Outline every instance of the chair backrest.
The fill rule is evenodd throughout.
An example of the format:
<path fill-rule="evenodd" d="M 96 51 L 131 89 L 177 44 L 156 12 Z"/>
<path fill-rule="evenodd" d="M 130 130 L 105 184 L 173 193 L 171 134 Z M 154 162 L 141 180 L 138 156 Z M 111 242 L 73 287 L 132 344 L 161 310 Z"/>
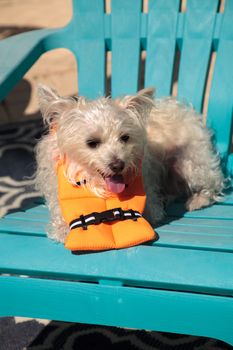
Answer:
<path fill-rule="evenodd" d="M 134 93 L 139 89 L 140 76 L 142 72 L 142 51 L 146 52 L 144 67 L 144 86 L 156 86 L 156 97 L 171 95 L 173 87 L 174 77 L 178 75 L 178 83 L 177 98 L 192 104 L 197 111 L 202 111 L 207 79 L 209 73 L 212 54 L 216 52 L 216 59 L 209 97 L 207 123 L 215 132 L 216 144 L 223 160 L 231 173 L 233 160 L 230 154 L 232 127 L 233 88 L 233 0 L 226 0 L 224 13 L 219 13 L 219 0 L 187 0 L 186 11 L 181 13 L 180 0 L 148 0 L 148 12 L 144 13 L 142 9 L 142 0 L 111 0 L 111 13 L 105 13 L 105 0 L 73 0 L 73 18 L 69 24 L 48 40 L 45 48 L 64 47 L 72 51 L 77 60 L 79 93 L 92 98 L 106 94 L 106 52 L 111 51 L 111 93 L 113 97 L 120 95 Z"/>

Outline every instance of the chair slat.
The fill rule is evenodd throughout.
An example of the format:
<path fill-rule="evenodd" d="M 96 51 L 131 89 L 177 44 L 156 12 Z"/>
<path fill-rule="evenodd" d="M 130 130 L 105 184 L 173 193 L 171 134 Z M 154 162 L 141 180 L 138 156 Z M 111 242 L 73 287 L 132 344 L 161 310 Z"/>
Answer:
<path fill-rule="evenodd" d="M 138 88 L 140 57 L 140 29 L 142 1 L 140 0 L 129 1 L 121 0 L 112 0 L 111 4 L 112 18 L 112 24 L 111 28 L 112 36 L 112 96 L 114 97 L 125 94 L 132 94 L 137 92 Z"/>
<path fill-rule="evenodd" d="M 149 3 L 148 23 L 147 46 L 146 64 L 145 75 L 145 87 L 154 86 L 156 89 L 156 96 L 158 97 L 170 95 L 171 91 L 172 78 L 173 74 L 173 67 L 176 44 L 176 32 L 180 1 L 176 0 L 166 1 L 150 0 Z"/>
<path fill-rule="evenodd" d="M 158 243 L 153 243 L 153 245 L 160 246 L 173 247 L 180 248 L 193 249 L 197 249 L 196 241 L 202 244 L 202 249 L 207 250 L 216 250 L 225 252 L 229 252 L 233 253 L 233 237 L 224 236 L 220 239 L 216 241 L 214 235 L 210 236 L 203 233 L 200 240 L 195 234 L 184 232 L 176 231 L 161 229 L 160 228 L 156 230 L 160 237 Z"/>
<path fill-rule="evenodd" d="M 210 251 L 191 249 L 183 249 L 154 246 L 139 246 L 117 251 L 108 251 L 100 253 L 73 255 L 60 244 L 56 244 L 48 239 L 42 237 L 20 236 L 0 233 L 0 271 L 3 273 L 9 273 L 29 275 L 57 277 L 66 279 L 87 280 L 99 281 L 103 279 L 118 280 L 128 285 L 161 287 L 169 289 L 187 290 L 201 292 L 207 292 L 215 294 L 222 294 L 233 295 L 233 254 L 216 251 Z"/>
<path fill-rule="evenodd" d="M 168 215 L 172 217 L 183 217 L 201 219 L 201 218 L 206 219 L 232 220 L 233 218 L 233 208 L 231 205 L 217 204 L 210 207 L 205 208 L 198 210 L 187 212 L 184 207 L 184 204 L 180 203 L 173 203 L 168 209 Z"/>
<path fill-rule="evenodd" d="M 211 250 L 216 249 L 223 251 L 233 252 L 233 220 L 218 220 L 214 218 L 210 219 L 201 218 L 201 219 L 196 218 L 182 217 L 181 218 L 169 217 L 164 224 L 155 229 L 159 235 L 159 240 L 153 245 L 164 246 L 181 247 L 190 249 L 190 247 L 198 249 L 207 249 Z"/>
<path fill-rule="evenodd" d="M 49 213 L 47 212 L 41 212 L 43 213 L 37 212 L 38 213 L 28 212 L 21 211 L 17 212 L 10 214 L 7 215 L 7 219 L 20 220 L 24 220 L 41 222 L 45 222 L 47 223 L 49 219 Z"/>
<path fill-rule="evenodd" d="M 39 221 L 31 220 L 27 218 L 29 216 L 25 216 L 24 221 L 22 218 L 21 220 L 8 218 L 7 215 L 6 217 L 0 220 L 0 232 L 6 232 L 13 233 L 21 235 L 21 234 L 26 235 L 45 236 L 46 234 L 46 228 L 48 221 L 49 220 Z"/>
<path fill-rule="evenodd" d="M 232 179 L 233 177 L 233 153 L 230 153 L 228 157 L 227 164 L 227 172 Z M 233 194 L 230 196 L 228 196 L 227 200 L 233 202 Z"/>
<path fill-rule="evenodd" d="M 212 45 L 212 40 L 214 33 L 214 26 L 218 4 L 218 0 L 206 0 L 202 1 L 196 0 L 189 0 L 187 3 L 187 9 L 182 47 L 178 83 L 178 99 L 184 100 L 193 105 L 196 110 L 200 112 L 202 109 L 203 98 L 205 85 L 208 72 L 208 68 Z"/>
<path fill-rule="evenodd" d="M 226 162 L 230 150 L 232 131 L 232 119 L 233 97 L 233 23 L 233 1 L 226 1 L 221 30 L 214 72 L 210 94 L 209 101 L 208 117 L 207 122 L 209 127 L 211 127 L 214 131 L 215 138 L 217 147 L 223 160 Z M 231 166 L 230 173 L 232 170 L 232 162 Z"/>
<path fill-rule="evenodd" d="M 32 214 L 40 213 L 38 214 L 42 213 L 46 213 L 44 212 L 48 213 L 48 209 L 47 205 L 43 204 L 41 205 L 37 205 L 31 208 L 25 210 L 25 212 L 34 213 Z"/>
<path fill-rule="evenodd" d="M 179 226 L 181 230 L 187 227 L 191 226 L 196 228 L 196 232 L 198 233 L 198 228 L 202 229 L 203 228 L 218 228 L 219 232 L 222 229 L 228 229 L 233 232 L 233 219 L 231 220 L 223 220 L 214 218 L 210 219 L 206 219 L 202 218 L 203 219 L 199 220 L 196 218 L 183 217 L 179 218 L 170 216 L 164 220 L 164 224 L 168 224 L 168 223 L 173 226 Z"/>
<path fill-rule="evenodd" d="M 173 222 L 159 227 L 159 231 L 173 232 L 185 234 L 189 235 L 189 233 L 195 234 L 197 237 L 195 238 L 200 240 L 197 245 L 199 247 L 201 246 L 202 236 L 203 235 L 216 237 L 216 240 L 221 240 L 222 237 L 226 237 L 231 238 L 231 248 L 233 248 L 233 220 L 231 220 L 231 227 L 221 227 L 221 229 L 219 229 L 219 227 L 210 226 L 212 227 L 201 225 L 199 227 L 198 223 L 191 225 L 177 225 L 173 224 Z M 195 220 L 198 221 L 200 220 Z"/>
<path fill-rule="evenodd" d="M 196 293 L 187 293 L 176 291 L 159 290 L 146 288 L 121 287 L 117 286 L 56 280 L 46 279 L 10 277 L 4 276 L 0 278 L 0 316 L 18 315 L 64 321 L 96 324 L 129 328 L 153 330 L 167 332 L 206 336 L 219 339 L 232 344 L 232 324 L 233 320 L 232 301 L 230 297 L 210 295 L 204 295 Z"/>
<path fill-rule="evenodd" d="M 69 42 L 68 47 L 73 51 L 78 63 L 78 82 L 79 94 L 91 98 L 95 98 L 105 94 L 105 49 L 104 26 L 104 0 L 74 0 L 74 15 L 68 31 L 72 38 L 66 37 Z"/>

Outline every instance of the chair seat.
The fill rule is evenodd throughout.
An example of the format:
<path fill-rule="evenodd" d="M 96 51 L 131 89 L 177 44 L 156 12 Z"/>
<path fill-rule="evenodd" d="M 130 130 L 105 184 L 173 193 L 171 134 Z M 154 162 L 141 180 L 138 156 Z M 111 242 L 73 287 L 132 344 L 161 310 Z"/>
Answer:
<path fill-rule="evenodd" d="M 169 209 L 169 215 L 164 223 L 156 229 L 160 239 L 152 244 L 146 244 L 126 249 L 92 253 L 73 254 L 64 248 L 63 244 L 57 244 L 47 238 L 45 232 L 49 218 L 49 214 L 45 205 L 40 205 L 33 208 L 8 215 L 0 221 L 0 272 L 19 275 L 91 282 L 112 281 L 120 285 L 163 289 L 177 291 L 188 291 L 218 295 L 233 296 L 233 213 L 231 200 L 229 196 L 224 203 L 217 204 L 209 208 L 193 212 L 184 212 L 182 204 L 176 204 Z"/>
<path fill-rule="evenodd" d="M 233 345 L 233 224 L 233 196 L 229 195 L 224 201 L 204 210 L 186 213 L 181 203 L 171 207 L 166 221 L 156 229 L 160 239 L 152 244 L 146 244 L 126 249 L 97 253 L 73 254 L 61 244 L 57 244 L 48 239 L 45 234 L 49 216 L 47 208 L 43 205 L 35 206 L 28 210 L 8 215 L 0 221 L 0 304 L 0 316 L 16 315 L 137 328 L 218 338 Z M 111 13 L 105 12 L 105 1 L 73 0 L 73 18 L 64 28 L 35 31 L 4 40 L 0 45 L 3 53 L 0 59 L 0 99 L 3 99 L 39 57 L 46 51 L 62 47 L 72 51 L 78 64 L 78 93 L 92 99 L 106 94 L 106 50 L 111 52 L 111 96 L 136 93 L 139 87 L 139 78 L 144 70 L 144 86 L 155 86 L 157 97 L 170 95 L 176 78 L 174 73 L 178 71 L 177 98 L 192 104 L 197 111 L 201 111 L 204 97 L 209 95 L 208 103 L 207 124 L 214 132 L 215 143 L 228 176 L 233 175 L 233 157 L 231 151 L 232 138 L 233 64 L 233 29 L 232 22 L 233 10 L 232 1 L 224 1 L 224 14 L 219 10 L 219 0 L 189 0 L 183 13 L 180 1 L 148 1 L 148 12 L 142 12 L 142 1 L 111 0 Z M 213 78 L 207 80 L 213 63 Z M 146 61 L 142 60 L 142 50 L 146 51 Z M 212 88 L 207 89 L 209 80 Z"/>

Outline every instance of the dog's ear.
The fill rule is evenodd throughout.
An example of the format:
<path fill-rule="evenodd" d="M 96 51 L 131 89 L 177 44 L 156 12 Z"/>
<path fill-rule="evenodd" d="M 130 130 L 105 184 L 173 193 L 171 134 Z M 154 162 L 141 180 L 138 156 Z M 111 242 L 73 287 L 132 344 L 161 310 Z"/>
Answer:
<path fill-rule="evenodd" d="M 45 85 L 39 84 L 37 90 L 39 102 L 39 106 L 42 113 L 43 115 L 47 109 L 49 105 L 55 101 L 57 101 L 60 97 L 57 92 L 53 89 Z"/>
<path fill-rule="evenodd" d="M 149 112 L 153 105 L 154 101 L 154 97 L 155 89 L 151 87 L 150 88 L 146 88 L 139 91 L 136 95 L 128 96 L 123 97 L 120 101 L 120 105 L 129 110 L 136 111 L 139 115 L 143 115 L 146 113 L 144 112 Z"/>
<path fill-rule="evenodd" d="M 38 93 L 39 105 L 44 121 L 50 125 L 51 124 L 55 125 L 57 121 L 60 116 L 61 116 L 63 112 L 74 107 L 75 103 L 75 100 L 71 98 L 66 98 L 60 97 L 56 91 L 47 86 L 39 84 L 38 88 Z"/>

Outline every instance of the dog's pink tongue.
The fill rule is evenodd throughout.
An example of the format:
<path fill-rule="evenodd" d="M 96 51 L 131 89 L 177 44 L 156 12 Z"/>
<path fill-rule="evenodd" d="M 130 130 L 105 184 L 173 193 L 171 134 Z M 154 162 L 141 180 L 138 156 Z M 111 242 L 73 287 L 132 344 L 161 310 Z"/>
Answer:
<path fill-rule="evenodd" d="M 125 185 L 124 180 L 122 175 L 113 175 L 115 176 L 107 177 L 105 179 L 106 183 L 109 191 L 115 193 L 120 193 L 124 191 L 125 187 Z"/>

